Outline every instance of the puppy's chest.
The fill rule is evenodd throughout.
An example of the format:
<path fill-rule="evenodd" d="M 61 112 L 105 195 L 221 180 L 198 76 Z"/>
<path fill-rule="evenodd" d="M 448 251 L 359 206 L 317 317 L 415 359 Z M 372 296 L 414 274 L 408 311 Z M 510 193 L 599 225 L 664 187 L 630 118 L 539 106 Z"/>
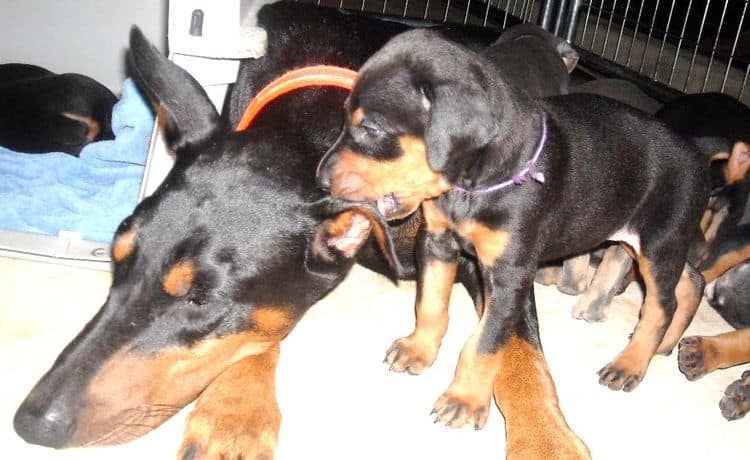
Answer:
<path fill-rule="evenodd" d="M 499 253 L 503 252 L 509 241 L 510 237 L 507 222 L 508 215 L 500 209 L 489 212 L 480 208 L 465 207 L 444 199 L 434 199 L 423 202 L 422 206 L 426 231 L 433 234 L 441 234 L 445 232 L 450 232 L 456 235 L 464 250 L 475 255 L 481 260 L 486 256 L 494 261 Z"/>

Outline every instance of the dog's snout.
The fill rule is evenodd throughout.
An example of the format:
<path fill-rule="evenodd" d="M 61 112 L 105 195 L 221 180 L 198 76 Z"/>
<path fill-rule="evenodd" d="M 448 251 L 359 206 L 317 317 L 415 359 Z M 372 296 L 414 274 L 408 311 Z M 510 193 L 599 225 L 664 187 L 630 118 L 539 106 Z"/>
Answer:
<path fill-rule="evenodd" d="M 723 296 L 718 293 L 716 287 L 716 280 L 707 285 L 704 291 L 706 298 L 711 306 L 717 307 L 721 306 L 724 300 Z"/>
<path fill-rule="evenodd" d="M 13 423 L 16 433 L 28 443 L 54 448 L 61 448 L 68 445 L 76 429 L 76 424 L 74 418 L 67 415 L 64 411 L 53 408 L 39 409 L 26 402 L 16 412 Z"/>

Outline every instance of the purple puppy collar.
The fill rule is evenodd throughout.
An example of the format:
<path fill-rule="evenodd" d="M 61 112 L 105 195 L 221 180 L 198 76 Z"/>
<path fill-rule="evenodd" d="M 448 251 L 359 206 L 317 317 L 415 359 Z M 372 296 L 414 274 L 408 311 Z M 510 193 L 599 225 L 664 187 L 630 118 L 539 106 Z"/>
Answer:
<path fill-rule="evenodd" d="M 511 179 L 505 181 L 498 184 L 487 187 L 475 189 L 468 189 L 458 185 L 454 185 L 454 189 L 465 193 L 474 194 L 484 194 L 494 192 L 505 188 L 515 184 L 516 185 L 523 183 L 530 179 L 532 179 L 540 183 L 545 183 L 545 178 L 544 174 L 536 169 L 536 164 L 543 151 L 547 136 L 546 115 L 542 111 L 542 133 L 541 138 L 534 155 L 525 165 L 525 166 L 514 174 Z"/>

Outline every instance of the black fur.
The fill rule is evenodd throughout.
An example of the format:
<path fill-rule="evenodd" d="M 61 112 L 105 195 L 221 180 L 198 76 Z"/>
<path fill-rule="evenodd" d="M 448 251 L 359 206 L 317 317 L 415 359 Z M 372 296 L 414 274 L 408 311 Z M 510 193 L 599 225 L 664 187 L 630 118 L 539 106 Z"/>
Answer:
<path fill-rule="evenodd" d="M 0 145 L 19 152 L 30 153 L 63 152 L 76 156 L 84 146 L 93 141 L 114 139 L 111 126 L 111 111 L 117 99 L 107 88 L 89 77 L 71 73 L 58 75 L 40 67 L 26 64 L 1 64 L 0 69 Z M 99 132 L 92 137 L 85 123 L 63 116 L 63 112 L 90 119 L 99 124 Z"/>
<path fill-rule="evenodd" d="M 125 399 L 116 388 L 100 390 L 107 394 L 100 407 L 85 398 L 88 388 L 107 362 L 126 350 L 143 360 L 174 348 L 188 351 L 197 343 L 255 331 L 261 326 L 252 322 L 253 312 L 265 306 L 283 307 L 285 316 L 295 321 L 341 281 L 355 261 L 319 237 L 334 214 L 355 208 L 379 222 L 371 207 L 331 200 L 316 187 L 314 172 L 317 163 L 336 137 L 342 121 L 340 108 L 347 93 L 337 89 L 306 89 L 285 96 L 267 107 L 245 133 L 232 130 L 253 93 L 285 71 L 305 65 L 323 63 L 357 68 L 391 36 L 405 29 L 405 25 L 294 3 L 279 3 L 262 8 L 258 22 L 268 31 L 268 51 L 263 59 L 242 63 L 239 80 L 228 104 L 229 119 L 219 117 L 202 88 L 193 78 L 160 55 L 135 28 L 131 34 L 132 69 L 139 84 L 165 116 L 167 138 L 176 155 L 175 165 L 155 193 L 143 201 L 119 227 L 116 239 L 132 229 L 136 235 L 132 251 L 114 264 L 114 279 L 107 301 L 93 319 L 65 349 L 18 409 L 14 421 L 15 430 L 28 442 L 53 447 L 80 445 L 93 440 L 76 431 L 90 423 L 82 409 L 98 410 L 104 430 L 119 414 L 108 412 L 107 402 Z M 355 259 L 374 270 L 393 276 L 393 267 L 403 266 L 403 278 L 415 277 L 415 237 L 422 218 L 417 216 L 392 226 L 393 240 L 384 245 L 399 258 L 388 260 L 370 237 Z M 186 295 L 168 295 L 162 284 L 170 268 L 184 259 L 194 262 L 194 275 Z M 481 290 L 472 263 L 463 260 L 459 278 L 464 281 L 475 299 L 481 299 Z M 132 374 L 133 387 L 161 383 L 168 377 L 160 374 L 145 383 Z M 211 381 L 181 382 L 174 390 L 207 384 Z M 221 371 L 232 363 L 220 362 Z M 132 437 L 147 432 L 145 426 Z"/>

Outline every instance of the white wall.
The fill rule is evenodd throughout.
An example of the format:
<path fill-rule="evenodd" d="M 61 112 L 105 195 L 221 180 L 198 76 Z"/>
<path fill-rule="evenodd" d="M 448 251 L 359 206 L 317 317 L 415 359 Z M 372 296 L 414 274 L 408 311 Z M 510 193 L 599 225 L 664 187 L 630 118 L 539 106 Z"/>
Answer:
<path fill-rule="evenodd" d="M 135 23 L 144 31 L 145 35 L 163 51 L 166 49 L 167 25 L 167 0 L 0 0 L 0 63 L 20 62 L 38 65 L 57 73 L 74 72 L 91 76 L 118 94 L 125 75 L 125 55 L 130 27 Z"/>

